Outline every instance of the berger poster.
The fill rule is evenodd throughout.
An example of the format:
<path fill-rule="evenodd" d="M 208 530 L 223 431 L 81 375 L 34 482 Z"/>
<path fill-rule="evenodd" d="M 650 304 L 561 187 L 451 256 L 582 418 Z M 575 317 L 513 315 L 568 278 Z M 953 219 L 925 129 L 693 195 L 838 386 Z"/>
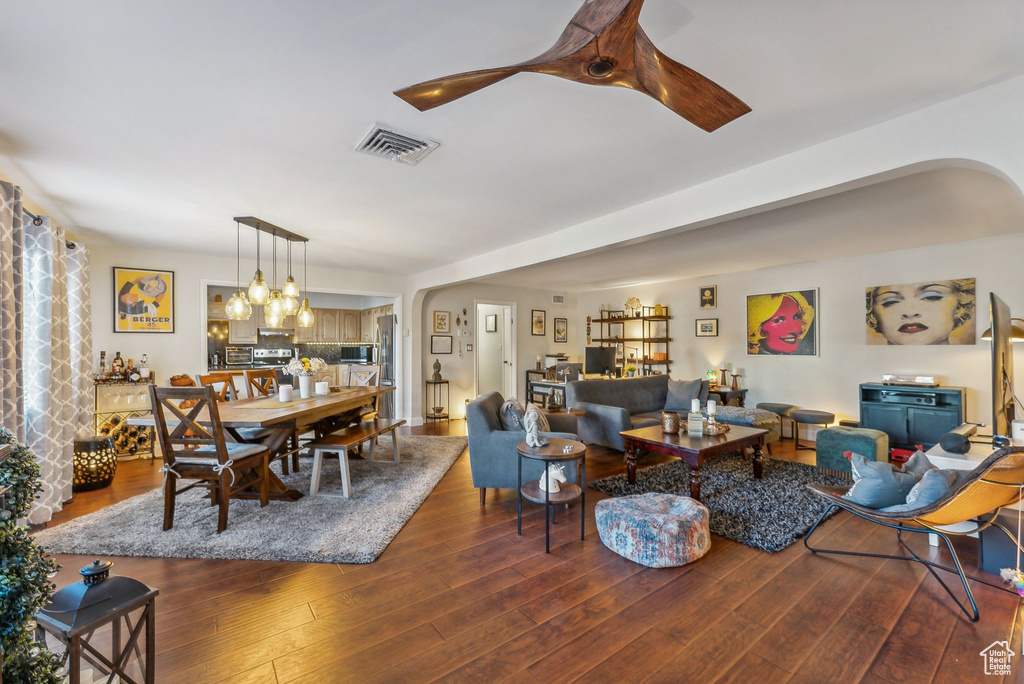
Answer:
<path fill-rule="evenodd" d="M 117 267 L 113 267 L 114 317 L 114 332 L 174 333 L 174 271 Z"/>

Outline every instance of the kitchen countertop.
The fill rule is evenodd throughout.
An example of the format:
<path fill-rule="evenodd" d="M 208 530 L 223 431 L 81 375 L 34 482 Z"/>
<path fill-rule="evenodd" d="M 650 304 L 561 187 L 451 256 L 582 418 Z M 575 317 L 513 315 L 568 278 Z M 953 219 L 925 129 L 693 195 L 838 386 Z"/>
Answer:
<path fill-rule="evenodd" d="M 208 372 L 212 372 L 216 371 L 223 372 L 241 372 L 245 370 L 264 369 L 282 369 L 285 364 L 275 365 L 268 365 L 264 364 L 260 365 L 240 364 L 242 365 L 212 365 L 208 366 Z M 348 362 L 328 365 L 372 365 L 367 362 L 361 361 L 352 361 Z"/>

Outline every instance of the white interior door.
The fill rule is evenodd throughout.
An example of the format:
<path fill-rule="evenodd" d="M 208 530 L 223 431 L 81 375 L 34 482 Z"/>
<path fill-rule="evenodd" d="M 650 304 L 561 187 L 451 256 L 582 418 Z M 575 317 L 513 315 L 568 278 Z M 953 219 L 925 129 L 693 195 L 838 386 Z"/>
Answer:
<path fill-rule="evenodd" d="M 514 378 L 513 335 L 513 327 L 512 308 L 508 306 L 502 306 L 502 321 L 502 393 L 504 397 L 511 397 L 515 394 Z"/>

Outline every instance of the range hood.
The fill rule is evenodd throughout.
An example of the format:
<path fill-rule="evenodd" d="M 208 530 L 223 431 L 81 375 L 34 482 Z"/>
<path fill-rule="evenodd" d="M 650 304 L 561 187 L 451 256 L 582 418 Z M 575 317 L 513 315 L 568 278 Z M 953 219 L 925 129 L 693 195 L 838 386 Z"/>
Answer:
<path fill-rule="evenodd" d="M 295 333 L 294 329 L 286 328 L 280 328 L 278 329 L 266 327 L 261 327 L 257 329 L 260 336 L 293 336 Z"/>

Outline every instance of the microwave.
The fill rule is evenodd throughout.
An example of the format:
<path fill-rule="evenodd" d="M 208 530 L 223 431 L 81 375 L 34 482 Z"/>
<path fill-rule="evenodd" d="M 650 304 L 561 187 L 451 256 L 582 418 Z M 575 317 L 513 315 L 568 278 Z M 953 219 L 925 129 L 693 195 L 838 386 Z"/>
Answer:
<path fill-rule="evenodd" d="M 253 361 L 253 347 L 235 347 L 229 346 L 225 348 L 225 365 L 252 365 Z"/>

